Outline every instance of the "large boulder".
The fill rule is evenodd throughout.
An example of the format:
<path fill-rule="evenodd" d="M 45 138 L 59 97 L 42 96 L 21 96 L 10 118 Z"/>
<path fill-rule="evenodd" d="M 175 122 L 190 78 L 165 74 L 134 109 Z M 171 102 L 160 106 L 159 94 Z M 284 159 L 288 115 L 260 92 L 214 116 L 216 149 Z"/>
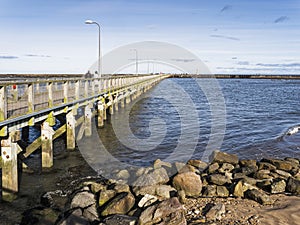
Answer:
<path fill-rule="evenodd" d="M 216 162 L 220 164 L 221 163 L 227 163 L 235 165 L 238 164 L 239 160 L 238 161 L 238 156 L 234 154 L 231 154 L 223 152 L 217 150 L 213 152 L 209 158 L 209 159 L 211 163 L 215 163 Z"/>
<path fill-rule="evenodd" d="M 173 181 L 173 185 L 178 191 L 182 190 L 185 192 L 186 196 L 195 197 L 199 197 L 201 193 L 202 189 L 202 182 L 200 176 L 192 172 L 189 172 L 185 173 L 178 174 L 174 177 Z"/>
<path fill-rule="evenodd" d="M 135 199 L 133 195 L 131 193 L 127 192 L 122 192 L 124 193 L 121 193 L 116 196 L 106 205 L 101 213 L 102 216 L 106 216 L 116 214 L 127 214 L 134 205 L 135 203 Z"/>
<path fill-rule="evenodd" d="M 185 225 L 187 224 L 184 216 L 184 209 L 177 198 L 173 196 L 173 198 L 166 200 L 162 202 L 149 207 L 144 210 L 141 214 L 139 218 L 138 225 L 151 225 L 155 224 L 166 225 Z"/>
<path fill-rule="evenodd" d="M 71 207 L 69 208 L 78 208 L 76 207 L 82 208 L 86 208 L 90 206 L 95 204 L 96 202 L 95 197 L 93 193 L 84 191 L 85 192 L 80 192 L 76 194 L 73 198 L 71 202 Z"/>

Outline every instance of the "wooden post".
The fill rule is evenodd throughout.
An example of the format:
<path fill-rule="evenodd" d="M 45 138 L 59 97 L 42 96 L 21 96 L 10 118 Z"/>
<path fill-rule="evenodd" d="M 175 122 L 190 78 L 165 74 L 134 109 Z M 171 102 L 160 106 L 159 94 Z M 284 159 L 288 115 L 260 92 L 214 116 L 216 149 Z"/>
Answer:
<path fill-rule="evenodd" d="M 80 82 L 78 79 L 75 83 L 75 100 L 79 100 L 80 83 Z M 79 106 L 78 102 L 74 108 L 74 115 L 77 115 L 77 111 L 79 107 Z"/>
<path fill-rule="evenodd" d="M 53 83 L 51 82 L 47 84 L 48 96 L 48 107 L 51 108 L 53 107 Z"/>
<path fill-rule="evenodd" d="M 89 83 L 88 82 L 90 81 L 86 80 L 84 82 L 84 97 L 87 98 L 88 96 L 88 85 Z"/>
<path fill-rule="evenodd" d="M 123 92 L 120 100 L 121 102 L 121 108 L 124 108 L 125 106 L 125 101 L 124 92 Z"/>
<path fill-rule="evenodd" d="M 103 98 L 102 98 L 98 101 L 97 106 L 98 114 L 98 118 L 97 125 L 98 123 L 98 128 L 102 128 L 104 125 L 103 115 L 104 113 Z"/>
<path fill-rule="evenodd" d="M 27 88 L 28 96 L 28 113 L 30 113 L 34 111 L 34 91 L 33 84 L 29 84 Z"/>
<path fill-rule="evenodd" d="M 45 121 L 42 125 L 41 127 L 41 131 L 42 153 L 42 168 L 49 168 L 53 166 L 53 136 L 55 132 L 54 131 L 52 127 L 50 127 L 49 123 Z"/>
<path fill-rule="evenodd" d="M 13 101 L 18 101 L 18 85 L 14 84 L 13 86 L 12 84 L 12 91 Z"/>
<path fill-rule="evenodd" d="M 114 105 L 114 110 L 117 111 L 118 111 L 119 107 L 119 103 L 118 98 L 119 94 L 117 93 L 115 94 Z"/>
<path fill-rule="evenodd" d="M 114 114 L 114 102 L 112 94 L 110 92 L 109 97 L 109 101 L 111 104 L 109 107 L 109 114 L 112 115 Z"/>
<path fill-rule="evenodd" d="M 95 94 L 95 84 L 96 80 L 92 80 L 90 81 L 91 87 L 92 96 L 96 95 Z"/>
<path fill-rule="evenodd" d="M 103 98 L 103 101 L 102 101 L 104 109 L 103 112 L 103 119 L 106 120 L 107 120 L 107 111 L 106 100 L 107 99 Z"/>
<path fill-rule="evenodd" d="M 90 137 L 92 134 L 92 114 L 91 109 L 89 103 L 85 108 L 85 135 L 86 137 Z"/>
<path fill-rule="evenodd" d="M 65 81 L 63 85 L 63 92 L 64 98 L 63 102 L 64 104 L 68 103 L 68 90 L 69 82 L 67 81 Z"/>
<path fill-rule="evenodd" d="M 131 95 L 129 91 L 127 89 L 128 93 L 128 94 L 126 98 L 126 104 L 129 104 L 131 101 Z"/>
<path fill-rule="evenodd" d="M 7 119 L 7 97 L 6 88 L 5 86 L 1 86 L 0 89 L 0 121 L 5 121 L 3 120 Z"/>
<path fill-rule="evenodd" d="M 66 116 L 66 125 L 67 143 L 67 149 L 70 150 L 74 150 L 75 148 L 75 130 L 76 122 L 75 118 L 73 114 L 73 113 L 72 109 Z"/>
<path fill-rule="evenodd" d="M 18 166 L 17 159 L 18 149 L 18 145 L 14 139 L 11 134 L 10 134 L 8 139 L 4 140 L 1 140 L 1 145 L 2 167 L 2 199 L 10 202 L 14 200 L 17 196 L 18 188 Z"/>

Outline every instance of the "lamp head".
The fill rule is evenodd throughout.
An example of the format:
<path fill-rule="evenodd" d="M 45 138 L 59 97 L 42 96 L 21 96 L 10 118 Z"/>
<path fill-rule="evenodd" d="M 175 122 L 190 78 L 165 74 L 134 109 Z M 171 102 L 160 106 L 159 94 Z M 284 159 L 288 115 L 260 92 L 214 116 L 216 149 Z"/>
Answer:
<path fill-rule="evenodd" d="M 86 19 L 85 24 L 93 24 L 95 22 L 91 20 L 87 20 Z"/>

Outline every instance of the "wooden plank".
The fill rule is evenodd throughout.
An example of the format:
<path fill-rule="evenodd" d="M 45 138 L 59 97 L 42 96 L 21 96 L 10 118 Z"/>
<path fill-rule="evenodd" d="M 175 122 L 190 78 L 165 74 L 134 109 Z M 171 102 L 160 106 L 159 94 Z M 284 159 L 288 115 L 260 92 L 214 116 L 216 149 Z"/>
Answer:
<path fill-rule="evenodd" d="M 57 139 L 59 137 L 66 132 L 66 125 L 67 124 L 63 125 L 55 131 L 55 134 L 53 136 L 53 140 Z"/>
<path fill-rule="evenodd" d="M 0 89 L 0 121 L 4 121 L 7 117 L 7 99 L 6 86 L 1 86 Z"/>
<path fill-rule="evenodd" d="M 38 137 L 37 139 L 33 141 L 30 145 L 26 147 L 26 151 L 24 155 L 25 159 L 26 158 L 30 155 L 35 151 L 41 147 L 41 137 Z"/>

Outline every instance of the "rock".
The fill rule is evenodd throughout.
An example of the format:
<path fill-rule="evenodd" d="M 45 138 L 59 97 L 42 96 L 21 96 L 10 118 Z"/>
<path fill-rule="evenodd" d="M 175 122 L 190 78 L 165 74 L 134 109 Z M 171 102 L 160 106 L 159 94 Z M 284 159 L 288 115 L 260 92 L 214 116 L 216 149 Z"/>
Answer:
<path fill-rule="evenodd" d="M 295 168 L 300 166 L 300 163 L 298 159 L 289 157 L 286 157 L 284 160 L 289 162 L 293 164 L 293 168 L 294 166 Z"/>
<path fill-rule="evenodd" d="M 272 179 L 266 179 L 258 181 L 256 185 L 258 185 L 256 186 L 266 191 L 270 191 L 270 187 L 272 183 Z"/>
<path fill-rule="evenodd" d="M 153 170 L 155 171 L 150 172 L 139 177 L 137 179 L 133 184 L 133 186 L 151 186 L 157 184 L 165 184 L 169 181 L 169 177 L 166 170 L 164 168 L 160 168 L 158 169 Z"/>
<path fill-rule="evenodd" d="M 108 217 L 104 220 L 105 224 L 106 225 L 135 225 L 137 221 L 137 218 L 135 217 L 124 215 L 113 215 Z"/>
<path fill-rule="evenodd" d="M 109 202 L 104 208 L 102 212 L 101 213 L 102 216 L 106 216 L 116 214 L 124 214 L 128 213 L 135 203 L 135 199 L 133 195 L 132 194 L 127 192 L 122 192 L 124 193 L 120 193 L 111 200 Z"/>
<path fill-rule="evenodd" d="M 133 191 L 136 196 L 141 196 L 139 195 L 143 196 L 147 194 L 154 195 L 156 195 L 156 188 L 160 185 L 153 185 L 151 186 L 139 186 L 133 187 Z"/>
<path fill-rule="evenodd" d="M 146 167 L 148 168 L 142 167 L 138 169 L 135 174 L 137 178 L 138 177 L 139 177 L 145 174 L 147 174 L 154 169 L 151 167 Z"/>
<path fill-rule="evenodd" d="M 152 195 L 147 194 L 139 201 L 138 205 L 140 208 L 147 207 L 150 205 L 151 205 L 159 199 L 157 197 Z"/>
<path fill-rule="evenodd" d="M 281 170 L 275 170 L 274 172 L 283 177 L 286 179 L 287 179 L 292 176 L 291 175 L 291 174 L 285 171 Z"/>
<path fill-rule="evenodd" d="M 191 158 L 188 162 L 189 165 L 193 166 L 198 169 L 202 172 L 203 171 L 207 168 L 208 164 L 207 163 L 200 160 L 192 159 Z"/>
<path fill-rule="evenodd" d="M 250 176 L 256 172 L 258 171 L 258 167 L 256 166 L 252 166 L 254 167 L 242 167 L 241 169 L 242 173 L 248 176 L 250 175 Z"/>
<path fill-rule="evenodd" d="M 258 169 L 261 170 L 267 170 L 272 171 L 276 169 L 276 166 L 272 165 L 271 163 L 265 162 L 259 162 L 258 165 Z"/>
<path fill-rule="evenodd" d="M 286 190 L 291 193 L 293 194 L 300 195 L 300 180 L 295 179 L 291 177 L 288 180 Z"/>
<path fill-rule="evenodd" d="M 254 189 L 250 190 L 247 190 L 245 193 L 245 197 L 246 197 L 259 203 L 263 205 L 268 205 L 273 204 L 273 202 L 271 198 L 266 194 L 262 191 Z"/>
<path fill-rule="evenodd" d="M 256 160 L 240 160 L 239 163 L 242 167 L 255 167 L 257 163 Z"/>
<path fill-rule="evenodd" d="M 229 196 L 229 192 L 227 188 L 224 186 L 217 186 L 216 188 L 216 192 L 218 197 L 227 197 Z"/>
<path fill-rule="evenodd" d="M 52 192 L 47 192 L 41 196 L 41 204 L 44 206 L 54 208 L 52 209 L 64 210 L 66 204 L 68 200 L 67 196 L 63 191 L 59 190 Z"/>
<path fill-rule="evenodd" d="M 80 192 L 76 194 L 73 198 L 71 202 L 71 208 L 75 208 L 79 207 L 81 208 L 85 208 L 92 205 L 96 203 L 95 197 L 92 193 L 84 191 L 85 192 Z"/>
<path fill-rule="evenodd" d="M 222 168 L 219 168 L 218 172 L 219 170 L 219 172 L 224 174 L 226 172 L 231 172 L 235 167 L 231 164 L 227 163 L 223 163 L 221 167 Z"/>
<path fill-rule="evenodd" d="M 179 190 L 181 191 L 178 191 L 178 196 L 180 203 L 185 204 L 186 202 L 186 195 L 184 191 L 183 190 Z"/>
<path fill-rule="evenodd" d="M 283 180 L 278 180 L 280 181 L 275 181 L 271 184 L 270 189 L 272 190 L 270 190 L 272 194 L 280 193 L 285 192 L 286 186 L 286 182 Z"/>
<path fill-rule="evenodd" d="M 96 206 L 96 204 L 92 205 L 89 207 L 83 210 L 83 215 L 82 213 L 83 217 L 84 217 L 90 222 L 92 222 L 98 219 L 98 214 Z"/>
<path fill-rule="evenodd" d="M 63 225 L 71 225 L 69 224 L 76 225 L 88 225 L 90 224 L 88 220 L 82 216 L 82 213 L 80 209 L 76 209 L 66 218 L 65 218 L 60 222 L 54 224 Z"/>
<path fill-rule="evenodd" d="M 177 198 L 175 197 L 174 197 L 157 204 L 156 204 L 145 209 L 141 214 L 138 221 L 138 225 L 151 225 L 155 224 L 166 225 L 185 225 L 187 224 L 184 216 L 184 209 Z"/>
<path fill-rule="evenodd" d="M 153 164 L 154 169 L 157 169 L 162 167 L 163 166 L 168 168 L 172 168 L 172 164 L 168 162 L 160 161 L 162 160 L 158 159 L 154 161 L 154 166 Z"/>
<path fill-rule="evenodd" d="M 187 165 L 186 164 L 181 162 L 175 162 L 174 165 L 177 172 L 178 172 L 183 168 Z"/>
<path fill-rule="evenodd" d="M 246 176 L 242 179 L 242 180 L 244 184 L 246 183 L 252 185 L 256 185 L 257 181 L 256 179 Z"/>
<path fill-rule="evenodd" d="M 117 194 L 115 190 L 104 190 L 99 193 L 99 198 L 98 202 L 99 206 L 102 206 L 103 205 L 111 199 L 117 195 L 115 194 Z"/>
<path fill-rule="evenodd" d="M 220 163 L 227 163 L 235 165 L 238 164 L 239 161 L 237 155 L 218 151 L 214 151 L 210 157 L 209 156 L 210 162 L 215 163 L 215 162 Z"/>
<path fill-rule="evenodd" d="M 128 170 L 127 170 L 123 169 L 125 170 L 120 170 L 116 175 L 117 179 L 128 180 L 130 177 L 130 172 L 129 174 Z"/>
<path fill-rule="evenodd" d="M 226 209 L 224 204 L 218 204 L 216 205 L 215 205 L 209 209 L 209 210 L 206 214 L 206 216 L 205 214 L 207 220 L 210 221 L 221 220 L 223 214 L 224 215 L 226 213 Z"/>
<path fill-rule="evenodd" d="M 243 181 L 239 181 L 239 183 L 238 181 L 234 187 L 233 194 L 235 197 L 244 197 Z"/>
<path fill-rule="evenodd" d="M 256 179 L 270 179 L 273 177 L 271 176 L 270 175 L 270 171 L 268 170 L 260 170 L 256 172 L 254 176 Z"/>
<path fill-rule="evenodd" d="M 231 183 L 231 182 L 226 176 L 219 174 L 213 174 L 208 177 L 210 183 L 222 186 L 223 185 L 227 183 Z"/>
<path fill-rule="evenodd" d="M 50 208 L 35 208 L 33 209 L 28 210 L 22 215 L 24 215 L 21 222 L 22 225 L 30 225 L 37 224 L 50 225 L 55 224 L 57 219 L 58 219 L 59 213 L 58 211 Z"/>
<path fill-rule="evenodd" d="M 233 179 L 238 180 L 242 179 L 246 177 L 246 174 L 242 173 L 234 173 L 233 175 Z"/>
<path fill-rule="evenodd" d="M 196 168 L 190 165 L 184 165 L 178 172 L 178 173 L 182 173 L 193 172 L 193 173 L 197 172 Z"/>
<path fill-rule="evenodd" d="M 216 172 L 219 168 L 219 164 L 217 163 L 213 163 L 209 165 L 207 169 L 207 173 L 210 174 L 212 174 Z"/>
<path fill-rule="evenodd" d="M 113 189 L 114 191 L 115 189 L 116 193 L 126 192 L 130 192 L 130 188 L 129 185 L 125 184 L 116 184 Z"/>
<path fill-rule="evenodd" d="M 277 169 L 287 171 L 287 172 L 291 170 L 292 170 L 293 167 L 291 162 L 286 161 L 278 159 L 263 159 L 260 161 L 265 162 L 267 162 L 273 164 Z"/>
<path fill-rule="evenodd" d="M 196 174 L 192 172 L 188 172 L 186 173 L 178 174 L 174 177 L 173 181 L 173 185 L 177 190 L 177 191 L 181 190 L 185 191 L 186 196 L 195 197 L 199 197 L 201 193 L 202 187 L 202 182 L 199 175 Z"/>
<path fill-rule="evenodd" d="M 169 185 L 161 185 L 157 186 L 155 190 L 155 194 L 159 197 L 161 197 L 158 199 L 162 200 L 165 200 L 170 198 L 171 197 L 170 193 L 172 192 L 176 192 L 176 189 Z"/>
<path fill-rule="evenodd" d="M 216 185 L 207 185 L 204 189 L 203 196 L 208 197 L 215 197 L 217 195 L 216 190 Z"/>
<path fill-rule="evenodd" d="M 99 192 L 99 191 L 106 190 L 106 188 L 107 186 L 103 184 L 94 182 L 92 184 L 91 182 L 90 189 L 93 194 L 95 194 Z"/>

